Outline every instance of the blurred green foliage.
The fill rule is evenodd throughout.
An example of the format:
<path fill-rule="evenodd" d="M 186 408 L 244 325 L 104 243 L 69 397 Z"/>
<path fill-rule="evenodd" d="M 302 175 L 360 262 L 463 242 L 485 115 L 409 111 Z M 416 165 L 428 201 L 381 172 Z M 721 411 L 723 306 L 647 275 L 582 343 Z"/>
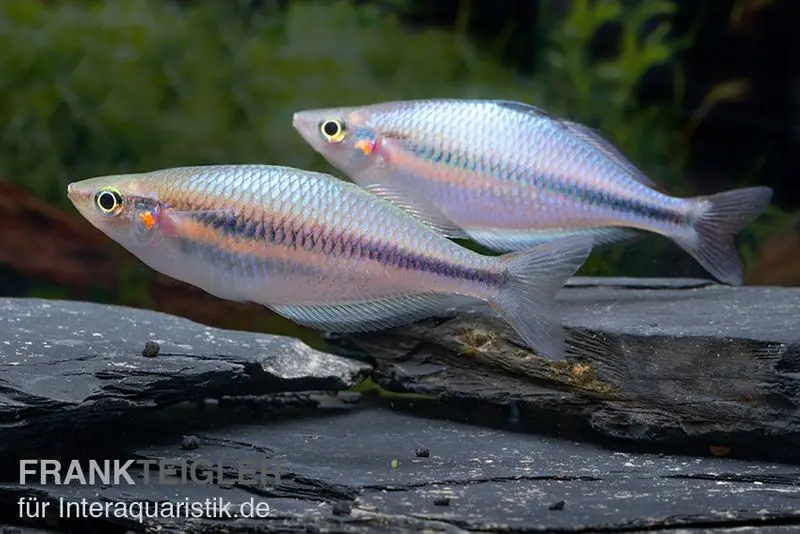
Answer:
<path fill-rule="evenodd" d="M 3 0 L 0 11 L 0 173 L 69 210 L 64 188 L 69 181 L 99 175 L 195 164 L 256 162 L 289 165 L 338 173 L 304 143 L 291 127 L 292 112 L 304 108 L 371 103 L 383 100 L 438 97 L 497 98 L 525 101 L 594 126 L 619 145 L 623 152 L 674 195 L 691 195 L 693 186 L 683 177 L 687 154 L 686 137 L 679 123 L 680 100 L 646 110 L 638 105 L 634 93 L 643 76 L 654 67 L 675 65 L 685 41 L 670 36 L 670 19 L 675 8 L 671 1 L 651 0 L 626 7 L 621 0 L 573 0 L 564 14 L 557 14 L 543 1 L 541 30 L 545 38 L 534 78 L 523 77 L 497 59 L 503 43 L 477 43 L 465 33 L 466 11 L 452 28 L 407 29 L 391 11 L 344 1 L 295 0 L 285 9 L 266 8 L 246 15 L 236 2 L 200 1 L 184 6 L 161 0 L 92 0 L 65 2 Z M 597 251 L 582 271 L 587 274 L 652 274 L 674 247 L 666 239 L 650 238 L 643 247 L 616 247 Z M 619 49 L 611 57 L 592 59 L 591 42 L 600 28 L 609 22 L 620 25 Z M 111 300 L 140 299 L 141 280 L 132 275 L 125 279 L 136 290 L 121 289 Z M 779 212 L 771 212 L 776 221 L 748 236 L 760 240 L 788 219 Z M 677 95 L 681 94 L 680 70 L 673 68 Z"/>

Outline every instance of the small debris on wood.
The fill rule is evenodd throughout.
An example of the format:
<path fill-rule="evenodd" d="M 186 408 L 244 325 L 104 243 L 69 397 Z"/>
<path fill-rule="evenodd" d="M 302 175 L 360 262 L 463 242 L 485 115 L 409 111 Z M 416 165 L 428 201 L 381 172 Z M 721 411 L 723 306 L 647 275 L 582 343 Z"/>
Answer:
<path fill-rule="evenodd" d="M 565 505 L 565 500 L 561 500 L 549 506 L 548 509 L 551 510 L 559 511 L 564 509 Z"/>
<path fill-rule="evenodd" d="M 439 497 L 434 500 L 434 505 L 437 506 L 449 506 L 450 502 L 450 498 L 448 497 Z"/>
<path fill-rule="evenodd" d="M 425 458 L 429 457 L 430 455 L 430 451 L 428 448 L 422 447 L 418 447 L 415 451 L 415 453 L 416 457 Z"/>
<path fill-rule="evenodd" d="M 193 450 L 199 448 L 200 444 L 200 441 L 198 437 L 193 435 L 189 435 L 187 436 L 183 436 L 181 444 L 181 448 L 184 450 Z"/>
<path fill-rule="evenodd" d="M 346 501 L 338 501 L 333 504 L 332 511 L 333 515 L 339 516 L 343 516 L 350 515 L 352 510 L 350 503 Z"/>
<path fill-rule="evenodd" d="M 147 341 L 143 350 L 141 354 L 145 357 L 152 358 L 157 356 L 160 351 L 160 347 L 158 343 L 151 341 Z"/>

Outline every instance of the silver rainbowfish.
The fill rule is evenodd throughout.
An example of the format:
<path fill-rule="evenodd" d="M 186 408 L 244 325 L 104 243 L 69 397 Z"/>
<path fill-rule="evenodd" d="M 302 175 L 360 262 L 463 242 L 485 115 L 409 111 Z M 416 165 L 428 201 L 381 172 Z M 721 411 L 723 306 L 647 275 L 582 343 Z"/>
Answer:
<path fill-rule="evenodd" d="M 446 237 L 459 231 L 433 207 L 406 204 L 403 195 L 387 187 L 366 189 L 328 175 L 279 166 L 243 165 L 189 167 L 88 179 L 68 185 L 67 195 L 84 218 L 155 270 L 227 300 L 256 302 L 304 326 L 341 332 L 372 330 L 397 326 L 437 314 L 465 299 L 487 301 L 541 357 L 562 359 L 565 341 L 553 298 L 560 287 L 584 263 L 594 243 L 585 237 L 558 240 L 526 252 L 497 257 L 481 255 L 462 247 Z"/>
<path fill-rule="evenodd" d="M 742 266 L 732 238 L 765 210 L 773 194 L 769 187 L 750 187 L 707 196 L 683 199 L 657 191 L 654 183 L 616 149 L 612 144 L 590 128 L 568 120 L 556 118 L 531 105 L 509 101 L 452 99 L 389 102 L 364 106 L 307 110 L 294 113 L 293 125 L 300 135 L 333 165 L 360 185 L 383 184 L 410 192 L 433 205 L 464 230 L 470 238 L 492 250 L 503 252 L 522 250 L 554 238 L 579 234 L 593 235 L 596 245 L 632 239 L 647 231 L 670 237 L 720 281 L 736 285 L 742 284 Z"/>

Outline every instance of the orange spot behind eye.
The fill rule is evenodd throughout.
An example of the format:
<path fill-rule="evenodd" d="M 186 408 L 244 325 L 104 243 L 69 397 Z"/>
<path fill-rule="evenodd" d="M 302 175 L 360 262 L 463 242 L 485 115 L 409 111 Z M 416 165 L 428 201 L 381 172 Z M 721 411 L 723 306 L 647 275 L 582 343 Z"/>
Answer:
<path fill-rule="evenodd" d="M 374 152 L 376 144 L 374 141 L 366 140 L 360 140 L 355 143 L 355 147 L 360 150 L 365 154 L 363 155 L 368 155 Z"/>
<path fill-rule="evenodd" d="M 140 219 L 147 229 L 150 230 L 154 227 L 155 223 L 155 219 L 151 211 L 146 212 L 139 215 Z"/>

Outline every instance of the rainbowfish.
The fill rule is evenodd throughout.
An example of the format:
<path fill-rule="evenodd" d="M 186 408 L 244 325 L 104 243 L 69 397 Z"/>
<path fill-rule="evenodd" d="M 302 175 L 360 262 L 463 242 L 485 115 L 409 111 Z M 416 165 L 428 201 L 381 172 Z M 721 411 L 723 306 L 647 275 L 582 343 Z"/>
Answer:
<path fill-rule="evenodd" d="M 564 353 L 564 334 L 556 310 L 555 293 L 585 261 L 593 246 L 593 239 L 584 236 L 554 241 L 528 251 L 496 257 L 478 254 L 447 238 L 459 235 L 459 229 L 431 205 L 411 205 L 400 193 L 386 187 L 365 188 L 326 174 L 278 166 L 256 165 L 186 167 L 88 179 L 68 185 L 67 196 L 84 218 L 153 269 L 225 300 L 255 302 L 297 323 L 315 329 L 342 332 L 366 331 L 399 326 L 443 312 L 461 302 L 487 301 L 542 358 L 561 359 Z"/>
<path fill-rule="evenodd" d="M 742 265 L 734 244 L 734 236 L 763 212 L 773 194 L 769 187 L 752 187 L 692 198 L 676 198 L 657 190 L 657 186 L 613 145 L 593 129 L 569 120 L 554 117 L 536 106 L 511 101 L 443 99 L 389 102 L 366 106 L 303 110 L 294 114 L 293 126 L 306 142 L 354 182 L 363 186 L 381 184 L 406 192 L 405 197 L 429 203 L 465 231 L 471 239 L 496 252 L 521 251 L 551 239 L 578 234 L 592 235 L 597 245 L 636 239 L 645 231 L 668 236 L 720 281 L 734 285 L 742 284 Z"/>

